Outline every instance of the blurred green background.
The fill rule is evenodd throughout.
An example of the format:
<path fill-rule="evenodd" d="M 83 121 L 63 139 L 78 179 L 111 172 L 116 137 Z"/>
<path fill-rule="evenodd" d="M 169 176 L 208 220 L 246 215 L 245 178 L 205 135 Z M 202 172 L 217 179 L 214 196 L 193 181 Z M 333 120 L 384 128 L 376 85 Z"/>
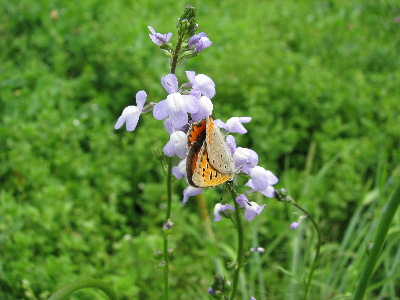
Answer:
<path fill-rule="evenodd" d="M 152 257 L 153 251 L 161 249 L 166 192 L 163 173 L 151 150 L 161 150 L 168 140 L 163 123 L 142 115 L 135 133 L 112 128 L 124 107 L 133 105 L 137 91 L 146 89 L 149 101 L 157 102 L 167 97 L 159 79 L 169 73 L 167 60 L 149 38 L 148 24 L 161 33 L 175 32 L 175 22 L 187 4 L 196 5 L 199 32 L 205 31 L 214 44 L 177 71 L 180 83 L 187 81 L 183 70 L 192 70 L 209 76 L 216 82 L 217 94 L 214 100 L 214 118 L 227 119 L 232 116 L 251 116 L 254 120 L 246 126 L 250 133 L 237 137 L 238 146 L 253 148 L 260 156 L 260 165 L 274 172 L 281 179 L 278 188 L 285 187 L 294 198 L 315 216 L 325 237 L 321 260 L 311 292 L 311 299 L 336 299 L 353 293 L 366 256 L 365 250 L 372 237 L 388 197 L 399 180 L 400 114 L 400 3 L 396 1 L 293 1 L 160 1 L 140 0 L 94 1 L 12 1 L 0 0 L 0 181 L 0 300 L 45 299 L 60 287 L 80 278 L 99 278 L 111 284 L 121 299 L 162 299 L 161 271 Z M 303 288 L 302 280 L 307 276 L 315 248 L 315 236 L 310 222 L 306 221 L 298 231 L 289 230 L 289 224 L 300 217 L 293 208 L 267 198 L 255 197 L 251 200 L 268 204 L 263 214 L 246 226 L 247 248 L 258 245 L 268 249 L 262 256 L 252 255 L 245 269 L 238 299 L 301 299 Z M 217 267 L 229 277 L 224 263 L 235 260 L 235 234 L 228 221 L 213 222 L 212 210 L 223 194 L 220 188 L 205 192 L 210 216 L 202 215 L 194 197 L 183 207 L 181 200 L 186 183 L 181 180 L 174 183 L 173 221 L 174 231 L 170 238 L 174 253 L 171 272 L 171 299 L 209 299 L 207 293 Z M 399 237 L 400 221 L 397 214 L 369 293 L 373 299 L 400 299 Z M 77 292 L 71 299 L 106 299 L 98 291 Z"/>

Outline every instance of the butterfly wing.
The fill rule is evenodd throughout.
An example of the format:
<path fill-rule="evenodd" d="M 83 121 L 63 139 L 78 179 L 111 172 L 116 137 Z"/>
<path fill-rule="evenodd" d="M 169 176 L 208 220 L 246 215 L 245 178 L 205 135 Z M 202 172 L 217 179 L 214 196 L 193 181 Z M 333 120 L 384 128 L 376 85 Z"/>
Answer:
<path fill-rule="evenodd" d="M 218 126 L 214 122 L 211 116 L 207 121 L 207 137 L 206 135 L 207 150 L 209 161 L 216 170 L 222 174 L 235 174 L 235 169 L 232 155 L 220 130 Z"/>
<path fill-rule="evenodd" d="M 207 147 L 204 143 L 197 155 L 195 170 L 192 175 L 190 180 L 188 179 L 189 183 L 193 186 L 200 188 L 205 188 L 217 186 L 222 184 L 233 179 L 234 175 L 233 173 L 227 174 L 223 174 L 221 173 L 213 167 L 209 160 L 209 155 L 207 152 Z"/>

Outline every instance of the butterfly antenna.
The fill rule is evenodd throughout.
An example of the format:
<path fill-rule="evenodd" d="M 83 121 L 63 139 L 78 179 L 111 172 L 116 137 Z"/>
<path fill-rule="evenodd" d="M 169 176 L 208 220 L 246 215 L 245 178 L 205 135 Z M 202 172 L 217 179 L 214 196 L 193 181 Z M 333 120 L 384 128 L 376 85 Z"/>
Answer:
<path fill-rule="evenodd" d="M 240 196 L 240 194 L 234 189 L 232 184 L 233 180 L 229 181 L 226 183 L 229 188 L 234 192 L 236 193 L 239 198 Z M 249 201 L 245 199 L 246 203 L 250 206 L 252 206 L 250 202 Z"/>
<path fill-rule="evenodd" d="M 240 196 L 240 194 L 234 189 L 232 184 L 233 182 L 233 180 L 231 180 L 226 183 L 229 188 L 235 193 L 236 193 L 237 196 Z"/>

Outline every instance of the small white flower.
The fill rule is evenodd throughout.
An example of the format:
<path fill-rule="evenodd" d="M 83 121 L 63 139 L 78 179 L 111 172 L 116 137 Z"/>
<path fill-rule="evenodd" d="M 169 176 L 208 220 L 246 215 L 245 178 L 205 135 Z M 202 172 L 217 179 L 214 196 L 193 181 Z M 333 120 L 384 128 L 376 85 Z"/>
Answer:
<path fill-rule="evenodd" d="M 126 130 L 129 131 L 134 131 L 137 125 L 140 115 L 143 111 L 144 107 L 144 103 L 146 102 L 147 95 L 145 91 L 139 91 L 136 95 L 136 100 L 137 106 L 129 106 L 124 109 L 122 113 L 114 127 L 116 129 L 117 129 L 121 128 L 124 123 L 126 123 Z"/>
<path fill-rule="evenodd" d="M 175 131 L 170 135 L 170 139 L 169 141 L 164 148 L 164 152 L 167 156 L 172 157 L 176 155 L 181 159 L 185 159 L 188 148 L 187 141 L 187 134 L 182 131 Z"/>

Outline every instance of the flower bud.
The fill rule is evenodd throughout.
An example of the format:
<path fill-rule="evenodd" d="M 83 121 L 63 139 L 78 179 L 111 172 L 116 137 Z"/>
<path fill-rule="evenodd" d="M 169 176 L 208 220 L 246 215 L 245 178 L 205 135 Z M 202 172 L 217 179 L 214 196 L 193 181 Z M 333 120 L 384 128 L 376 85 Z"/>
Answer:
<path fill-rule="evenodd" d="M 196 8 L 192 5 L 188 5 L 181 16 L 177 21 L 178 35 L 180 37 L 185 41 L 189 39 L 193 36 L 197 29 L 198 25 L 196 22 L 196 18 L 195 16 L 196 12 Z"/>

